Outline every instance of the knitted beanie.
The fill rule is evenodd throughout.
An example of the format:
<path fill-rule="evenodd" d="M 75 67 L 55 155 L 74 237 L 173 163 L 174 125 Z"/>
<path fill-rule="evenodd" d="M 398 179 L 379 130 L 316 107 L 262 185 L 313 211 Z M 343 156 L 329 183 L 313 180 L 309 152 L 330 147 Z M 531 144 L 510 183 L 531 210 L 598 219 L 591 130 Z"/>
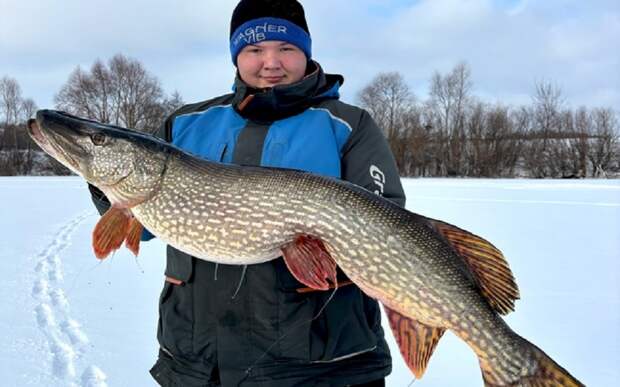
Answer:
<path fill-rule="evenodd" d="M 239 53 L 245 46 L 271 40 L 285 41 L 296 46 L 304 52 L 308 60 L 311 59 L 311 39 L 302 5 L 297 0 L 241 0 L 233 12 L 230 28 L 230 50 L 233 63 L 237 65 L 237 57 Z"/>

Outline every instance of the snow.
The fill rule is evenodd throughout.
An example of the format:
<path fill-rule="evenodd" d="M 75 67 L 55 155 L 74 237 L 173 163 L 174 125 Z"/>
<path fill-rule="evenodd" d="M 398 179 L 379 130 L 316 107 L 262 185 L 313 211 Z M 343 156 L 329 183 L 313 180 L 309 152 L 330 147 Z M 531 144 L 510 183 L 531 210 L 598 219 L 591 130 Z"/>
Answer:
<path fill-rule="evenodd" d="M 144 243 L 137 259 L 124 249 L 101 263 L 95 259 L 90 246 L 90 234 L 98 217 L 92 206 L 84 181 L 76 177 L 0 178 L 0 271 L 3 275 L 0 292 L 4 296 L 0 308 L 0 378 L 2 386 L 155 386 L 148 372 L 156 357 L 157 302 L 163 279 L 164 247 L 159 241 Z M 404 179 L 410 210 L 457 225 L 484 237 L 501 249 L 509 261 L 521 290 L 517 309 L 506 318 L 513 329 L 538 346 L 588 386 L 620 386 L 620 242 L 620 182 L 604 180 L 553 181 L 535 180 Z M 483 386 L 479 368 L 472 350 L 450 333 L 445 334 L 431 360 L 426 375 L 412 386 Z M 394 360 L 394 371 L 387 380 L 387 386 L 408 386 L 414 378 L 402 361 L 384 317 L 384 323 Z"/>

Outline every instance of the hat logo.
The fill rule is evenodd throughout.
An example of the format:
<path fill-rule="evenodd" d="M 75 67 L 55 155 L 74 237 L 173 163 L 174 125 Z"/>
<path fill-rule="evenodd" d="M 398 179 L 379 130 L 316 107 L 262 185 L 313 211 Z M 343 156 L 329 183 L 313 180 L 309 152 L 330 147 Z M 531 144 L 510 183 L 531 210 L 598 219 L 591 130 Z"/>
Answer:
<path fill-rule="evenodd" d="M 273 40 L 273 34 L 287 34 L 287 29 L 286 25 L 274 24 L 266 22 L 262 24 L 247 28 L 236 36 L 233 41 L 233 45 L 236 46 L 242 41 L 246 44 L 252 44 L 263 41 L 267 39 L 268 32 Z"/>

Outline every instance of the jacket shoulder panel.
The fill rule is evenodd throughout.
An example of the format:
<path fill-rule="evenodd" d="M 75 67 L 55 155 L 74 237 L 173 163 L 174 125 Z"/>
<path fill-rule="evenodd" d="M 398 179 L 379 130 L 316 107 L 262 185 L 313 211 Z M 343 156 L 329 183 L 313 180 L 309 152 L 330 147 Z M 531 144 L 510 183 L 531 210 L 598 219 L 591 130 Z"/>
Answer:
<path fill-rule="evenodd" d="M 346 121 L 335 115 L 328 109 L 318 106 L 306 109 L 303 113 L 273 122 L 270 127 L 264 143 L 261 165 L 267 166 L 291 168 L 339 178 L 341 174 L 341 158 L 345 144 L 347 143 L 352 131 L 351 125 Z"/>
<path fill-rule="evenodd" d="M 331 115 L 347 124 L 351 131 L 352 132 L 359 128 L 362 118 L 366 111 L 360 107 L 349 104 L 336 99 L 328 99 L 323 101 L 313 108 L 327 110 Z"/>
<path fill-rule="evenodd" d="M 178 111 L 176 115 L 172 118 L 170 138 L 172 143 L 198 156 L 214 161 L 232 162 L 232 157 L 239 132 L 246 126 L 247 121 L 238 114 L 230 103 L 231 96 L 225 96 L 208 101 L 188 106 L 184 109 Z"/>
<path fill-rule="evenodd" d="M 184 105 L 171 114 L 169 118 L 173 119 L 178 116 L 183 115 L 202 112 L 214 106 L 223 105 L 230 105 L 233 98 L 233 94 L 228 94 L 220 96 L 214 98 L 203 101 L 198 102 Z"/>

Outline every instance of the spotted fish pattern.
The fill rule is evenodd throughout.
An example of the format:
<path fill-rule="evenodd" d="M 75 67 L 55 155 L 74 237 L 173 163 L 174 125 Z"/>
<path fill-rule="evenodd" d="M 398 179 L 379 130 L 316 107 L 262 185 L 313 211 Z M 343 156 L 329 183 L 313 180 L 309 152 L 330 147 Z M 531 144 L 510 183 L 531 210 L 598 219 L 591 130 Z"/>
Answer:
<path fill-rule="evenodd" d="M 102 258 L 125 241 L 133 251 L 138 252 L 136 221 L 167 243 L 198 258 L 220 263 L 244 265 L 264 262 L 282 256 L 295 277 L 311 289 L 325 290 L 337 286 L 336 265 L 363 291 L 383 303 L 402 354 L 414 374 L 421 378 L 430 358 L 444 331 L 450 330 L 467 343 L 478 356 L 485 386 L 584 386 L 533 344 L 516 334 L 500 316 L 514 310 L 519 291 L 507 262 L 499 250 L 486 240 L 455 226 L 410 212 L 375 194 L 344 181 L 293 170 L 218 164 L 194 157 L 153 137 L 51 111 L 41 111 L 29 126 L 30 135 L 46 151 L 102 190 L 113 204 L 109 213 L 103 216 L 94 233 L 95 252 Z"/>

